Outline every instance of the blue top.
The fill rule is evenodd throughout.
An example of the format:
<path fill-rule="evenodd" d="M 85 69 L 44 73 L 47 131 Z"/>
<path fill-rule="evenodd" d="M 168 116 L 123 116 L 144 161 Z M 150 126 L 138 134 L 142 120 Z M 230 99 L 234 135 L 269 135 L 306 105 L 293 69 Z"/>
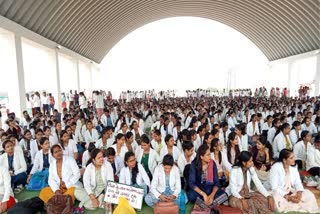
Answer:
<path fill-rule="evenodd" d="M 11 156 L 8 155 L 8 161 L 9 171 L 14 171 L 13 162 L 14 155 L 13 157 L 13 155 Z"/>
<path fill-rule="evenodd" d="M 43 168 L 46 169 L 44 168 L 49 168 L 50 165 L 49 160 L 49 154 L 43 154 Z"/>
<path fill-rule="evenodd" d="M 219 180 L 217 167 L 215 163 L 214 162 L 213 169 L 214 176 L 213 181 L 213 183 L 209 183 L 204 179 L 203 178 L 202 172 L 197 169 L 197 165 L 196 160 L 197 159 L 193 160 L 190 166 L 189 181 L 189 185 L 192 190 L 194 190 L 196 186 L 197 187 L 199 188 L 207 194 L 207 195 L 212 193 L 213 189 L 215 186 L 220 187 L 220 183 Z"/>

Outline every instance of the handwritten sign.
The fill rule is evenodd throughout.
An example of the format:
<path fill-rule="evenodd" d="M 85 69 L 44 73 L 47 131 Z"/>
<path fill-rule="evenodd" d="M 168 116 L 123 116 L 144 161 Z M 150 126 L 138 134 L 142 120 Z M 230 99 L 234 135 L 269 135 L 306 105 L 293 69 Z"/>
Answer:
<path fill-rule="evenodd" d="M 105 196 L 105 201 L 109 203 L 116 204 L 118 204 L 119 200 L 119 197 L 123 197 L 127 199 L 132 207 L 136 209 L 141 209 L 143 200 L 144 193 L 144 189 L 126 185 L 124 184 L 117 183 L 112 181 L 108 181 L 107 188 Z"/>

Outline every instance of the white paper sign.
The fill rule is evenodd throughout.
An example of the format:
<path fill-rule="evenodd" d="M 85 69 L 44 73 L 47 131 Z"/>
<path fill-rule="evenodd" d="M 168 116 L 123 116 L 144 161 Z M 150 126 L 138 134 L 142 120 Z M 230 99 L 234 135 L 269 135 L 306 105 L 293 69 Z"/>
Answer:
<path fill-rule="evenodd" d="M 123 197 L 127 199 L 132 207 L 136 209 L 141 209 L 143 200 L 144 193 L 144 189 L 126 185 L 110 181 L 108 181 L 107 188 L 105 196 L 105 201 L 109 203 L 116 204 L 120 203 L 119 202 L 119 197 Z"/>

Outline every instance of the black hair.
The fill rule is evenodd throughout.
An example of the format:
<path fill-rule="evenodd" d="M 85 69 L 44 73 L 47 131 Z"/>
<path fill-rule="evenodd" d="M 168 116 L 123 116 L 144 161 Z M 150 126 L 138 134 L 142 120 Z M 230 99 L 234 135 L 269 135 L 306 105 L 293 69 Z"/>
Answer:
<path fill-rule="evenodd" d="M 236 163 L 232 166 L 237 167 L 242 167 L 242 163 L 244 162 L 248 162 L 252 157 L 252 153 L 247 151 L 242 151 L 239 155 L 235 162 Z"/>
<path fill-rule="evenodd" d="M 125 137 L 125 135 L 121 133 L 118 133 L 113 144 L 117 144 L 117 140 L 119 140 L 123 137 Z"/>
<path fill-rule="evenodd" d="M 133 134 L 130 130 L 130 132 L 128 132 L 125 134 L 125 138 L 128 139 L 132 136 L 133 136 Z"/>
<path fill-rule="evenodd" d="M 216 149 L 219 143 L 219 139 L 218 138 L 214 138 L 211 142 L 211 145 L 210 152 L 214 153 L 215 147 Z M 222 160 L 222 155 L 220 150 L 218 155 L 219 157 L 219 164 L 221 164 Z"/>
<path fill-rule="evenodd" d="M 62 141 L 62 138 L 64 134 L 67 134 L 69 136 L 66 130 L 62 130 L 60 134 L 60 144 L 63 150 L 65 150 L 64 145 Z"/>
<path fill-rule="evenodd" d="M 240 123 L 242 124 L 237 124 L 235 127 L 240 131 L 242 135 L 246 135 L 246 124 L 244 123 Z"/>
<path fill-rule="evenodd" d="M 294 121 L 292 124 L 292 130 L 301 125 L 302 124 L 298 121 Z"/>
<path fill-rule="evenodd" d="M 62 149 L 60 145 L 58 144 L 54 144 L 50 149 L 51 154 L 53 155 L 53 150 L 58 147 L 58 148 Z"/>
<path fill-rule="evenodd" d="M 184 141 L 182 145 L 183 152 L 187 150 L 191 150 L 194 146 L 192 142 L 190 141 Z"/>
<path fill-rule="evenodd" d="M 167 166 L 165 165 L 169 166 L 173 166 L 174 164 L 174 160 L 172 155 L 170 154 L 168 154 L 163 157 L 163 161 L 162 162 L 163 166 Z"/>
<path fill-rule="evenodd" d="M 4 148 L 5 150 L 5 146 L 9 143 L 13 143 L 12 144 L 14 143 L 10 140 L 8 139 L 6 140 L 2 143 L 3 150 Z"/>
<path fill-rule="evenodd" d="M 231 141 L 235 140 L 235 139 L 237 136 L 235 132 L 231 132 L 228 136 L 227 149 L 227 158 L 230 164 L 231 162 L 232 164 L 231 157 Z M 239 145 L 235 145 L 235 160 L 237 160 L 239 156 L 240 152 Z"/>
<path fill-rule="evenodd" d="M 107 147 L 106 154 L 107 158 L 109 156 L 115 156 L 116 154 L 115 149 L 113 147 L 109 147 L 108 149 Z"/>
<path fill-rule="evenodd" d="M 164 140 L 166 144 L 168 143 L 171 138 L 172 138 L 174 137 L 170 134 L 166 135 L 166 136 Z"/>
<path fill-rule="evenodd" d="M 133 167 L 132 171 L 132 175 L 131 179 L 132 185 L 135 185 L 136 183 L 137 174 L 139 173 L 138 164 L 137 162 L 136 165 Z M 126 166 L 127 168 L 127 163 L 126 163 L 129 159 L 129 158 L 133 156 L 135 157 L 134 153 L 130 151 L 128 152 L 126 152 L 124 159 L 125 168 Z"/>
<path fill-rule="evenodd" d="M 145 134 L 144 133 L 141 137 L 141 143 L 143 143 L 150 144 L 150 141 L 147 135 Z"/>
<path fill-rule="evenodd" d="M 283 149 L 280 151 L 278 160 L 275 162 L 283 162 L 284 159 L 288 159 L 293 152 L 292 150 L 288 149 L 284 148 L 286 149 Z"/>
<path fill-rule="evenodd" d="M 305 130 L 301 132 L 301 140 L 303 140 L 309 133 L 309 131 Z"/>
<path fill-rule="evenodd" d="M 44 126 L 43 131 L 44 132 L 46 132 L 47 129 L 50 129 L 51 132 L 51 128 L 48 126 Z"/>
<path fill-rule="evenodd" d="M 43 145 L 47 139 L 48 141 L 50 140 L 46 137 L 43 137 L 41 138 L 39 143 L 41 144 L 39 145 Z"/>
<path fill-rule="evenodd" d="M 291 126 L 287 123 L 283 123 L 276 132 L 274 138 L 274 140 L 276 136 L 282 131 L 286 128 L 290 127 Z"/>
<path fill-rule="evenodd" d="M 267 148 L 268 148 L 270 156 L 269 158 L 271 159 L 273 156 L 273 150 L 272 146 L 268 141 L 266 137 L 266 136 L 261 135 L 257 135 L 257 140 L 263 145 Z"/>
<path fill-rule="evenodd" d="M 94 160 L 99 153 L 101 152 L 103 154 L 102 150 L 98 149 L 94 147 L 91 151 L 89 151 L 89 147 L 88 146 L 88 150 L 90 157 L 90 158 L 87 162 L 86 166 L 87 166 L 91 163 L 94 163 Z M 93 142 L 92 144 L 94 145 Z"/>
<path fill-rule="evenodd" d="M 161 134 L 160 130 L 156 129 L 156 131 L 155 129 L 153 133 L 158 136 L 161 136 Z"/>
<path fill-rule="evenodd" d="M 208 149 L 209 151 L 209 146 L 207 144 L 203 144 L 198 148 L 196 158 L 196 164 L 198 171 L 202 172 L 202 163 L 201 156 L 204 156 L 207 151 Z"/>

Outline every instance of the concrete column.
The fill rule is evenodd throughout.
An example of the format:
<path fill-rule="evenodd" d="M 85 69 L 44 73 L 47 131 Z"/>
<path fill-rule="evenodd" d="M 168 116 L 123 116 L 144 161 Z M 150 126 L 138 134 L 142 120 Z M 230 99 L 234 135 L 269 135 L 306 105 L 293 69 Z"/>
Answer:
<path fill-rule="evenodd" d="M 55 107 L 60 113 L 61 109 L 61 93 L 60 78 L 60 74 L 59 59 L 59 55 L 58 50 L 56 47 L 55 52 L 56 69 L 56 79 L 57 83 L 56 81 L 57 87 L 57 94 L 58 94 L 55 100 L 56 100 Z"/>
<path fill-rule="evenodd" d="M 320 82 L 320 54 L 319 52 L 316 56 L 316 68 L 315 83 L 315 96 L 319 96 L 320 90 L 319 86 Z"/>
<path fill-rule="evenodd" d="M 76 65 L 77 79 L 77 91 L 79 94 L 80 90 L 80 80 L 79 65 L 79 59 L 76 60 Z"/>
<path fill-rule="evenodd" d="M 22 45 L 21 36 L 16 34 L 15 33 L 14 40 L 15 38 L 16 61 L 17 67 L 18 87 L 18 99 L 14 98 L 10 98 L 9 102 L 13 104 L 9 107 L 13 109 L 10 111 L 15 111 L 16 115 L 20 117 L 21 116 L 23 111 L 26 110 L 26 95 L 25 97 L 26 91 L 25 87 L 24 68 L 23 62 Z M 12 107 L 15 106 L 17 107 Z"/>

